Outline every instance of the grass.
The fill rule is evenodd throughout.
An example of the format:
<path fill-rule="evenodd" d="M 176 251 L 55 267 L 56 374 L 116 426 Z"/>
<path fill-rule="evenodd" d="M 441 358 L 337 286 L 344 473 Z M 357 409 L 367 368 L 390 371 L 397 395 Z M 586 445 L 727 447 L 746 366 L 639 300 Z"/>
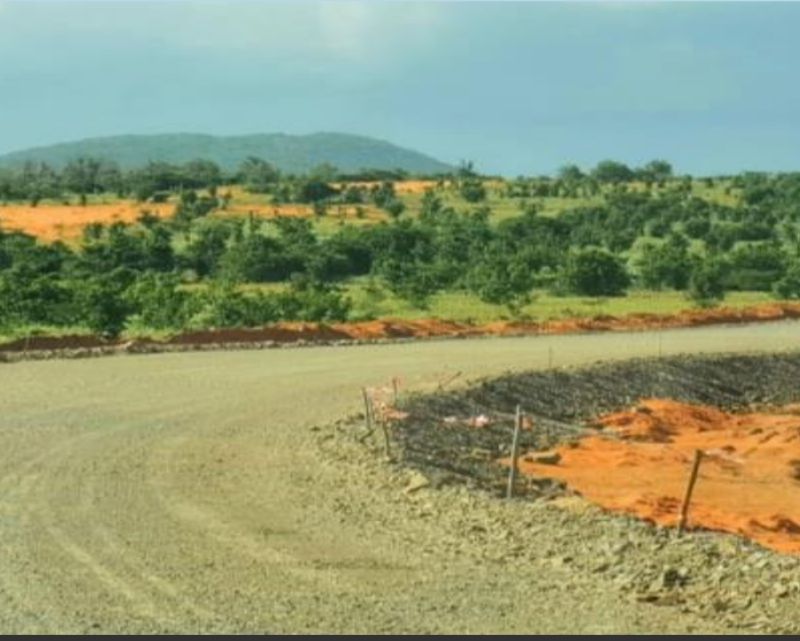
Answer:
<path fill-rule="evenodd" d="M 352 320 L 383 318 L 410 320 L 433 318 L 461 322 L 485 323 L 513 318 L 506 307 L 483 302 L 474 295 L 463 292 L 443 292 L 432 297 L 426 309 L 415 307 L 382 287 L 370 287 L 367 279 L 357 279 L 345 285 L 346 294 L 353 300 Z M 682 292 L 668 291 L 659 292 L 634 290 L 626 296 L 610 298 L 593 298 L 573 296 L 559 297 L 543 292 L 535 292 L 533 301 L 522 309 L 524 317 L 538 321 L 588 317 L 603 315 L 619 316 L 643 313 L 671 314 L 695 308 Z M 82 326 L 66 327 L 37 325 L 0 329 L 0 344 L 29 336 L 90 335 L 91 331 Z M 722 304 L 727 307 L 739 308 L 777 301 L 765 292 L 730 292 Z M 155 330 L 139 325 L 134 321 L 122 334 L 125 339 L 146 337 L 161 339 L 180 333 L 180 330 Z M 243 291 L 277 291 L 287 286 L 280 283 L 240 285 Z M 208 286 L 203 283 L 182 286 L 188 290 L 197 290 Z"/>
<path fill-rule="evenodd" d="M 372 282 L 367 278 L 356 278 L 344 284 L 344 292 L 353 302 L 352 318 L 356 320 L 370 318 L 390 318 L 410 320 L 432 318 L 465 322 L 485 323 L 497 320 L 511 319 L 512 315 L 505 306 L 483 302 L 475 294 L 455 291 L 439 293 L 431 297 L 426 308 L 416 307 L 408 301 L 398 297 L 382 285 Z M 532 302 L 521 310 L 522 316 L 537 320 L 551 320 L 588 317 L 603 315 L 619 316 L 644 313 L 671 314 L 696 308 L 683 292 L 663 291 L 631 290 L 626 296 L 599 298 L 580 296 L 556 296 L 542 290 L 533 292 Z M 722 304 L 727 307 L 739 308 L 777 301 L 767 292 L 754 292 L 729 292 Z M 246 284 L 241 286 L 242 291 L 276 291 L 286 286 L 280 283 Z M 204 284 L 195 284 L 192 288 L 202 288 Z"/>
<path fill-rule="evenodd" d="M 354 318 L 377 317 L 408 319 L 432 318 L 482 323 L 513 318 L 505 306 L 482 302 L 476 295 L 464 292 L 446 292 L 435 295 L 431 298 L 427 309 L 417 308 L 382 288 L 370 288 L 366 280 L 355 280 L 345 287 L 354 304 L 353 313 Z M 695 308 L 682 292 L 633 290 L 624 297 L 594 298 L 578 296 L 555 296 L 544 291 L 534 292 L 533 300 L 521 310 L 523 316 L 539 321 L 607 315 L 619 316 L 642 313 L 671 314 Z M 768 292 L 731 292 L 722 303 L 726 306 L 739 308 L 775 301 Z"/>
<path fill-rule="evenodd" d="M 92 333 L 89 329 L 79 326 L 64 327 L 62 326 L 38 325 L 25 325 L 27 326 L 4 327 L 0 327 L 0 344 L 10 342 L 27 337 L 42 336 L 92 335 Z"/>

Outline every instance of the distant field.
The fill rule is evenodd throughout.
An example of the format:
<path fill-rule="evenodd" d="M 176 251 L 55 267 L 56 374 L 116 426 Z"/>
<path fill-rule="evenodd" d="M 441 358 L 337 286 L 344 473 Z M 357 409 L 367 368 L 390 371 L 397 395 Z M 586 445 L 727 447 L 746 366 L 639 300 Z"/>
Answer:
<path fill-rule="evenodd" d="M 47 242 L 57 241 L 74 242 L 79 238 L 85 226 L 92 223 L 133 222 L 144 209 L 162 217 L 170 215 L 174 212 L 176 197 L 163 204 L 141 203 L 127 199 L 118 199 L 110 194 L 90 198 L 87 205 L 46 200 L 34 207 L 22 202 L 0 204 L 0 227 L 29 233 Z M 480 203 L 472 204 L 465 201 L 452 184 L 446 183 L 437 187 L 437 182 L 430 180 L 409 180 L 395 183 L 396 195 L 407 205 L 403 216 L 416 217 L 419 212 L 424 191 L 434 189 L 444 205 L 452 207 L 458 211 L 467 211 L 480 206 L 489 206 L 493 221 L 500 221 L 520 214 L 529 203 L 536 203 L 543 215 L 556 216 L 568 209 L 582 206 L 602 204 L 603 196 L 567 198 L 563 197 L 512 198 L 505 196 L 503 181 L 486 180 L 487 199 Z M 328 205 L 323 216 L 316 215 L 311 204 L 275 204 L 270 194 L 251 194 L 239 186 L 224 186 L 219 189 L 220 194 L 230 193 L 232 197 L 227 209 L 214 212 L 211 216 L 230 217 L 244 217 L 252 215 L 266 219 L 282 216 L 311 218 L 317 231 L 323 236 L 331 235 L 343 224 L 363 225 L 391 220 L 386 212 L 369 202 L 361 205 Z M 735 205 L 739 199 L 735 191 L 726 190 L 724 182 L 710 187 L 697 180 L 693 185 L 693 191 L 697 196 L 726 205 Z M 369 182 L 350 183 L 368 188 L 379 183 Z M 644 189 L 644 185 L 631 182 L 630 190 Z"/>
<path fill-rule="evenodd" d="M 47 242 L 61 241 L 70 242 L 79 239 L 85 226 L 94 223 L 109 224 L 115 222 L 133 223 L 145 209 L 160 217 L 170 217 L 174 211 L 174 204 L 143 204 L 125 200 L 118 200 L 110 203 L 92 203 L 86 206 L 55 204 L 40 204 L 35 207 L 25 204 L 12 204 L 0 206 L 0 226 L 5 229 L 25 232 Z"/>

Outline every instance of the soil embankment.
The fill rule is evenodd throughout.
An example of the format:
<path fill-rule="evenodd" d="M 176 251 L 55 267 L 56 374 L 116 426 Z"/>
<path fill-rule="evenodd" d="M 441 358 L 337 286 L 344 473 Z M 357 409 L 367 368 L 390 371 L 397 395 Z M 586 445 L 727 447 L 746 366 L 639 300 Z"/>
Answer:
<path fill-rule="evenodd" d="M 740 534 L 776 550 L 800 554 L 800 502 L 796 495 L 800 448 L 800 417 L 795 404 L 800 398 L 800 353 L 766 356 L 682 357 L 600 365 L 585 370 L 549 371 L 511 375 L 483 383 L 469 390 L 416 399 L 409 406 L 410 418 L 394 428 L 408 463 L 439 478 L 481 485 L 498 493 L 503 492 L 506 472 L 497 462 L 507 463 L 515 405 L 519 403 L 534 422 L 521 435 L 521 471 L 530 477 L 526 489 L 532 493 L 551 494 L 564 484 L 598 505 L 668 526 L 676 526 L 694 450 L 706 451 L 691 511 L 691 526 Z"/>
<path fill-rule="evenodd" d="M 786 320 L 800 318 L 800 303 L 783 302 L 740 308 L 721 307 L 709 310 L 691 310 L 669 315 L 639 314 L 564 319 L 538 322 L 500 321 L 484 324 L 475 324 L 435 319 L 410 320 L 390 319 L 360 322 L 335 323 L 283 322 L 259 328 L 213 329 L 182 333 L 165 340 L 141 339 L 112 341 L 89 335 L 47 336 L 32 336 L 0 344 L 0 360 L 15 360 L 20 353 L 34 355 L 38 352 L 61 352 L 77 356 L 94 353 L 179 351 L 189 349 L 268 347 L 310 344 L 344 344 L 412 339 L 545 335 L 590 332 L 661 330 L 724 324 L 738 324 Z"/>
<path fill-rule="evenodd" d="M 761 412 L 729 413 L 709 406 L 693 405 L 665 399 L 646 399 L 632 408 L 599 417 L 597 422 L 603 429 L 599 434 L 588 436 L 573 444 L 557 448 L 551 464 L 538 463 L 536 454 L 523 456 L 519 465 L 523 474 L 559 479 L 594 503 L 611 510 L 623 512 L 666 526 L 676 526 L 695 450 L 704 451 L 699 476 L 691 503 L 689 526 L 739 534 L 778 551 L 800 554 L 800 496 L 797 491 L 800 468 L 800 417 L 796 404 Z"/>

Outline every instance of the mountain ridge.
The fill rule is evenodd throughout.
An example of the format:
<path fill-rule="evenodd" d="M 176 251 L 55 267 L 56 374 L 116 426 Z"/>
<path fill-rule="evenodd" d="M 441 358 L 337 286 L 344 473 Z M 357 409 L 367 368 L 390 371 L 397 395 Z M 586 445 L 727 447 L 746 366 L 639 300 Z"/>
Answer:
<path fill-rule="evenodd" d="M 148 161 L 181 163 L 200 158 L 211 160 L 227 170 L 232 170 L 248 156 L 257 156 L 272 163 L 285 172 L 302 173 L 322 163 L 329 163 L 344 171 L 353 172 L 365 169 L 404 170 L 411 173 L 428 174 L 452 172 L 453 166 L 418 151 L 396 145 L 385 140 L 359 135 L 335 132 L 319 132 L 302 135 L 279 133 L 261 133 L 226 136 L 198 133 L 181 132 L 162 134 L 128 134 L 88 138 L 19 150 L 0 155 L 0 166 L 20 166 L 29 161 L 44 162 L 60 168 L 71 160 L 81 157 L 92 157 L 112 161 L 127 169 L 145 165 Z"/>

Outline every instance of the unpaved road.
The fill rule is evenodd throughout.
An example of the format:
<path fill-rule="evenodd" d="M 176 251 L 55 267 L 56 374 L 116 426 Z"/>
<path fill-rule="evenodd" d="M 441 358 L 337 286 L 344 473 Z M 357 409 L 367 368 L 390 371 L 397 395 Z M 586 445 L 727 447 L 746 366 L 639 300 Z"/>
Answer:
<path fill-rule="evenodd" d="M 359 388 L 400 376 L 410 388 L 425 389 L 461 370 L 461 380 L 508 370 L 546 367 L 552 350 L 554 365 L 572 365 L 658 353 L 781 350 L 800 346 L 800 322 L 779 323 L 642 333 L 444 341 L 393 345 L 126 356 L 69 361 L 27 362 L 0 366 L 0 633 L 294 632 L 427 633 L 552 632 L 723 632 L 724 623 L 623 598 L 610 580 L 569 566 L 569 558 L 552 556 L 558 541 L 556 510 L 519 503 L 510 505 L 462 491 L 403 493 L 404 472 L 375 461 L 355 447 L 339 445 L 333 428 L 312 429 L 359 410 Z M 504 519 L 530 519 L 530 538 L 510 551 Z"/>

